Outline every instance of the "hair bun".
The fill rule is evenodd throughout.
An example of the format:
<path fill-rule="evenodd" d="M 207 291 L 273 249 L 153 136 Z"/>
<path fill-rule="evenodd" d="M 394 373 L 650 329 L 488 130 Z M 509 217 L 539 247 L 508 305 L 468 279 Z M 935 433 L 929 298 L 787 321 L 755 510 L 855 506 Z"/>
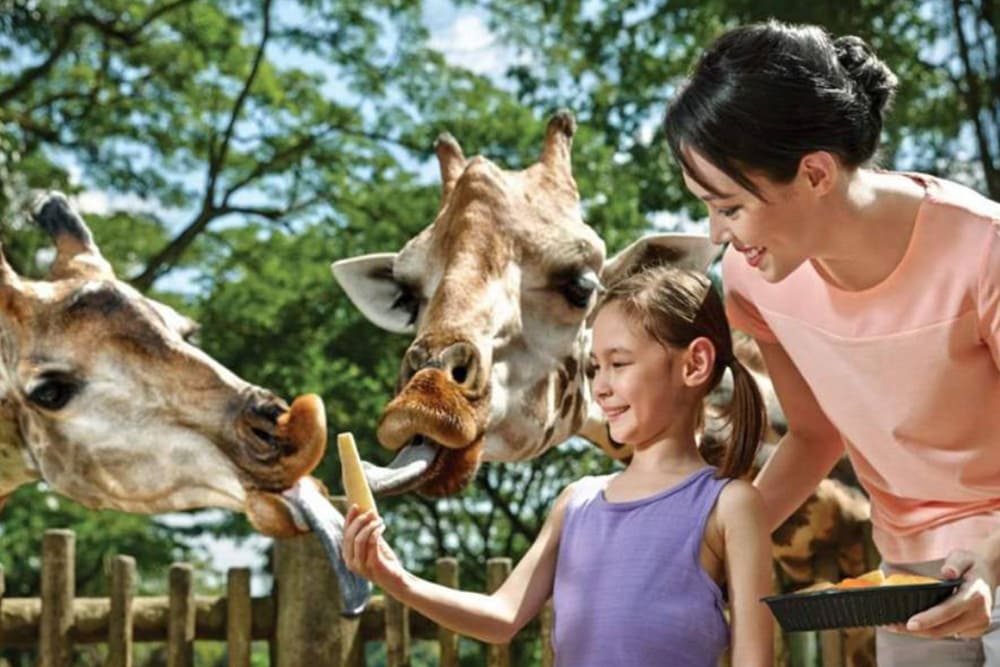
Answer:
<path fill-rule="evenodd" d="M 873 113 L 881 114 L 891 101 L 899 81 L 886 64 L 877 57 L 869 45 L 858 36 L 843 36 L 834 40 L 834 46 L 839 63 L 846 73 L 858 86 L 870 102 Z"/>

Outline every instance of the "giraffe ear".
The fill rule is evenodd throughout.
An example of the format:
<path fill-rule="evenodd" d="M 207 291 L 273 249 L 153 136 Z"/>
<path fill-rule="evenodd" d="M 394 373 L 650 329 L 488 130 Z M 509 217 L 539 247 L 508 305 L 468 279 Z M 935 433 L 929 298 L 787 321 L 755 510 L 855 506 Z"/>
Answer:
<path fill-rule="evenodd" d="M 39 197 L 32 210 L 34 221 L 55 241 L 57 253 L 50 272 L 50 280 L 73 278 L 107 279 L 115 277 L 110 265 L 101 255 L 85 222 L 70 205 L 64 194 L 57 192 L 50 192 Z"/>
<path fill-rule="evenodd" d="M 200 325 L 195 321 L 179 312 L 172 307 L 159 301 L 152 299 L 146 298 L 145 302 L 160 315 L 167 327 L 179 335 L 181 338 L 190 342 L 198 333 L 200 329 Z"/>
<path fill-rule="evenodd" d="M 415 330 L 416 308 L 420 303 L 412 297 L 410 288 L 394 279 L 393 266 L 397 253 L 377 253 L 340 260 L 330 266 L 335 278 L 349 298 L 368 320 L 381 328 L 394 333 L 412 334 Z"/>
<path fill-rule="evenodd" d="M 609 260 L 601 271 L 601 284 L 608 286 L 647 267 L 662 265 L 667 265 L 699 271 L 707 271 L 721 248 L 704 235 L 672 233 L 646 236 L 634 242 Z"/>

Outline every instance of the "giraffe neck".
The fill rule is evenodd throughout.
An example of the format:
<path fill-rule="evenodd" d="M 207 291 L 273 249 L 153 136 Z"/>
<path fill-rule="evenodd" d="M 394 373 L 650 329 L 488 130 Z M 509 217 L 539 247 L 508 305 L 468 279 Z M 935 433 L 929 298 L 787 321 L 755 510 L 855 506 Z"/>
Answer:
<path fill-rule="evenodd" d="M 587 368 L 590 345 L 590 329 L 583 329 L 577 339 L 572 354 L 566 357 L 561 365 L 550 375 L 550 381 L 556 394 L 554 402 L 557 410 L 550 417 L 550 422 L 545 434 L 544 450 L 560 444 L 570 437 L 579 433 L 590 417 L 594 408 L 587 373 Z"/>

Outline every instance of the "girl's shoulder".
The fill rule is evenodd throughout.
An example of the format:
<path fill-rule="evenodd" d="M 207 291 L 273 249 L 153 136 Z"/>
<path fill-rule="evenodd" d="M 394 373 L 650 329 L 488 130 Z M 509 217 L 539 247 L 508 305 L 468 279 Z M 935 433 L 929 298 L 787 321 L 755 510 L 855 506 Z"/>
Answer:
<path fill-rule="evenodd" d="M 610 474 L 595 476 L 586 476 L 575 481 L 567 485 L 560 495 L 560 499 L 565 498 L 567 502 L 578 502 L 585 501 L 601 493 L 607 486 L 614 473 Z"/>
<path fill-rule="evenodd" d="M 750 520 L 755 521 L 763 521 L 764 511 L 762 496 L 755 486 L 751 482 L 741 479 L 734 479 L 725 484 L 720 493 L 717 501 L 715 514 L 719 527 L 724 531 L 729 527 L 741 525 Z"/>
<path fill-rule="evenodd" d="M 585 503 L 590 499 L 601 493 L 612 475 L 604 475 L 602 476 L 589 476 L 581 478 L 567 485 L 560 493 L 553 504 L 549 516 L 550 520 L 560 529 L 562 522 L 568 508 L 575 507 Z"/>

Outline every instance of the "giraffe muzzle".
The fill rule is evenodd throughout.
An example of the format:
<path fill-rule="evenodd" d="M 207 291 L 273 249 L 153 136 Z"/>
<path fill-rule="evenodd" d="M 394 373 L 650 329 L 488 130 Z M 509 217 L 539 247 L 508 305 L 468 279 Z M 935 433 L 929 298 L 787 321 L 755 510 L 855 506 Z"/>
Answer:
<path fill-rule="evenodd" d="M 478 414 L 477 408 L 483 401 L 470 402 L 446 373 L 436 368 L 425 368 L 415 374 L 401 391 L 386 408 L 377 429 L 377 437 L 382 445 L 393 450 L 398 450 L 418 436 L 423 436 L 451 449 L 460 449 L 475 443 L 482 429 L 479 422 L 486 420 Z"/>

